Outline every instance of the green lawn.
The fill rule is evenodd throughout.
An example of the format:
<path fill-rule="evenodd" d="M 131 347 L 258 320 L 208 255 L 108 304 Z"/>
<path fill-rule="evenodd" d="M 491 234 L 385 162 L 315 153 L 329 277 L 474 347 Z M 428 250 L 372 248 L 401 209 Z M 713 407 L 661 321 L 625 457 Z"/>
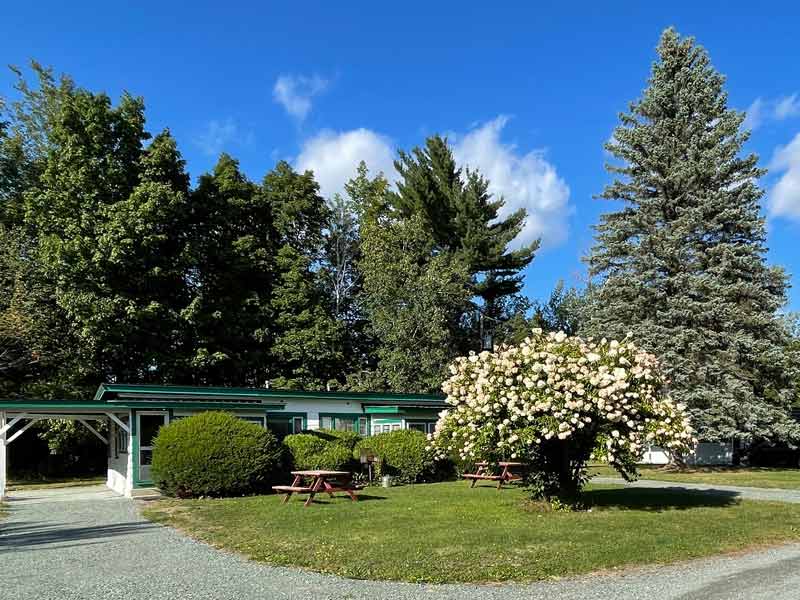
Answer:
<path fill-rule="evenodd" d="M 718 467 L 696 467 L 679 470 L 672 467 L 641 465 L 639 469 L 641 479 L 651 479 L 668 481 L 725 485 L 734 485 L 767 488 L 800 489 L 800 469 L 770 468 Z M 619 477 L 618 473 L 606 465 L 598 465 L 590 468 L 590 472 L 607 477 Z"/>
<path fill-rule="evenodd" d="M 89 477 L 57 478 L 50 478 L 31 480 L 11 479 L 8 483 L 8 491 L 13 491 L 58 488 L 84 486 L 101 484 L 106 482 L 106 477 L 102 476 L 93 476 Z"/>
<path fill-rule="evenodd" d="M 192 500 L 162 500 L 147 504 L 144 514 L 154 521 L 170 524 L 203 541 L 271 564 L 302 567 L 353 578 L 401 580 L 416 582 L 457 582 L 530 581 L 646 563 L 663 563 L 800 539 L 800 505 L 735 500 L 731 498 L 656 490 L 623 489 L 615 486 L 593 486 L 586 495 L 593 506 L 591 512 L 550 512 L 540 505 L 528 502 L 522 489 L 512 487 L 499 492 L 489 485 L 470 489 L 464 481 L 447 483 L 364 490 L 362 502 L 354 503 L 344 498 L 324 499 L 307 509 L 295 498 L 285 506 L 277 496 Z"/>

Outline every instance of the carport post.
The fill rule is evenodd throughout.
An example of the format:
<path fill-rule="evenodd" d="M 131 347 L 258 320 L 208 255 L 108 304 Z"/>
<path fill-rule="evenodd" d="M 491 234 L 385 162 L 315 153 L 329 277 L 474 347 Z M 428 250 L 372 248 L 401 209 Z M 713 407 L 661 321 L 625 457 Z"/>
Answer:
<path fill-rule="evenodd" d="M 4 430 L 6 423 L 6 411 L 0 411 L 0 431 L 3 431 L 0 434 L 0 501 L 5 500 L 6 488 L 7 454 L 6 437 L 6 433 Z"/>

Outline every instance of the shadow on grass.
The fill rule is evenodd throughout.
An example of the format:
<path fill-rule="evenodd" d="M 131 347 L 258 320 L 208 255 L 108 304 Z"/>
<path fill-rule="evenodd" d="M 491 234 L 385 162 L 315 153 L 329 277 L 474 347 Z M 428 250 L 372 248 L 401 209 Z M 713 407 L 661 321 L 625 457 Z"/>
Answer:
<path fill-rule="evenodd" d="M 606 509 L 659 511 L 672 510 L 682 510 L 703 507 L 722 508 L 737 505 L 740 495 L 736 492 L 717 490 L 699 491 L 678 486 L 656 489 L 631 488 L 611 489 L 596 489 L 584 491 L 582 499 L 588 506 Z"/>

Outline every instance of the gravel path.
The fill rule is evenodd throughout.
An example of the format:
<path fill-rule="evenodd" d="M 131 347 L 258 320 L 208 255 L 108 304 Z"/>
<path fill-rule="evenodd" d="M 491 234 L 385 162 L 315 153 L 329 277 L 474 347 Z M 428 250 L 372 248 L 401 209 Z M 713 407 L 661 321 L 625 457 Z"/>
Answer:
<path fill-rule="evenodd" d="M 21 600 L 121 599 L 144 600 L 179 598 L 183 600 L 392 599 L 461 600 L 465 598 L 519 600 L 629 600 L 652 599 L 695 600 L 796 600 L 800 586 L 800 543 L 738 557 L 716 558 L 666 567 L 631 570 L 621 574 L 597 575 L 561 581 L 527 585 L 466 586 L 462 585 L 434 586 L 348 580 L 290 569 L 260 565 L 190 540 L 171 529 L 147 522 L 139 514 L 135 502 L 103 492 L 103 488 L 74 488 L 67 490 L 16 493 L 12 498 L 6 519 L 0 523 L 0 597 Z"/>
<path fill-rule="evenodd" d="M 624 485 L 625 487 L 671 489 L 682 491 L 689 490 L 721 495 L 729 495 L 734 494 L 738 497 L 745 499 L 758 500 L 765 500 L 794 503 L 800 503 L 800 490 L 775 489 L 724 485 L 716 485 L 693 483 L 650 480 L 640 480 L 633 482 L 627 482 L 620 478 L 595 477 L 590 480 L 594 483 Z"/>

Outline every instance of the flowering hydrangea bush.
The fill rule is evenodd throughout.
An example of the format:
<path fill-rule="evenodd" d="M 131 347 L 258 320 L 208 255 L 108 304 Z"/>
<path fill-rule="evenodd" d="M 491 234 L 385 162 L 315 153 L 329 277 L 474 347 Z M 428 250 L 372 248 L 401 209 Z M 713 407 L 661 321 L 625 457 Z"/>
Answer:
<path fill-rule="evenodd" d="M 518 346 L 506 346 L 459 358 L 450 367 L 451 377 L 442 385 L 450 408 L 442 412 L 431 439 L 432 447 L 442 456 L 456 456 L 467 462 L 482 460 L 520 460 L 531 464 L 531 484 L 536 494 L 545 497 L 576 497 L 586 480 L 586 465 L 591 456 L 611 463 L 627 480 L 636 475 L 636 465 L 650 444 L 662 446 L 675 455 L 687 454 L 696 444 L 685 407 L 672 402 L 665 394 L 666 384 L 655 357 L 637 348 L 629 336 L 624 341 L 583 339 L 560 333 L 543 334 L 540 329 Z"/>

